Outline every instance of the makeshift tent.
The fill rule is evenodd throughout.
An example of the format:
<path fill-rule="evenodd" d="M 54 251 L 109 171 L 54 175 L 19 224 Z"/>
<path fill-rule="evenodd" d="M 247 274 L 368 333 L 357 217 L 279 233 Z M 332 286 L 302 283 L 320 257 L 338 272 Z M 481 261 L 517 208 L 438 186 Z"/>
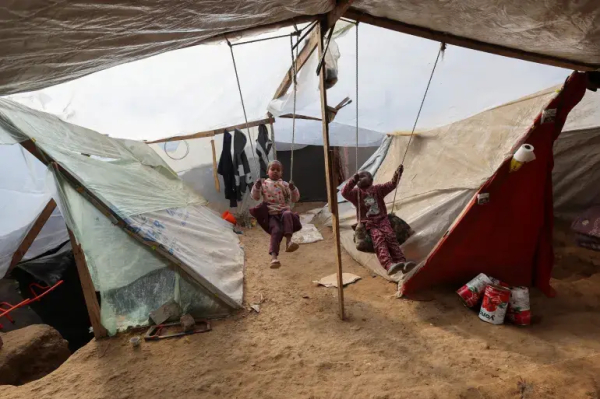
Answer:
<path fill-rule="evenodd" d="M 593 0 L 570 2 L 555 0 L 538 1 L 534 0 L 485 3 L 472 1 L 462 2 L 442 2 L 434 0 L 340 0 L 273 0 L 257 1 L 243 0 L 211 2 L 185 2 L 146 0 L 136 1 L 120 0 L 107 3 L 83 0 L 54 3 L 49 6 L 46 1 L 34 0 L 25 2 L 12 2 L 2 8 L 0 32 L 0 94 L 6 94 L 34 90 L 70 80 L 114 66 L 164 52 L 253 31 L 310 21 L 314 15 L 329 13 L 329 21 L 334 22 L 342 15 L 370 23 L 436 40 L 503 55 L 575 69 L 596 69 L 600 64 L 600 48 L 599 9 Z M 37 43 L 26 46 L 22 43 Z"/>
<path fill-rule="evenodd" d="M 111 333 L 131 326 L 147 324 L 149 313 L 171 299 L 179 302 L 185 312 L 206 317 L 222 315 L 241 306 L 243 291 L 243 253 L 236 235 L 228 224 L 206 206 L 206 200 L 188 188 L 154 151 L 142 142 L 112 139 L 92 131 L 62 121 L 54 116 L 34 110 L 8 100 L 0 99 L 0 144 L 20 144 L 49 167 L 47 186 L 78 243 L 82 247 L 94 286 L 102 296 L 101 323 Z M 2 274 L 7 271 L 3 262 Z"/>
<path fill-rule="evenodd" d="M 553 262 L 552 245 L 552 220 L 553 206 L 551 173 L 553 165 L 552 147 L 569 112 L 582 99 L 586 86 L 586 75 L 574 73 L 559 94 L 556 87 L 486 111 L 461 121 L 439 128 L 417 132 L 408 150 L 404 174 L 400 183 L 396 203 L 392 204 L 394 193 L 385 198 L 389 210 L 395 209 L 398 215 L 409 223 L 417 233 L 402 246 L 408 258 L 419 262 L 419 266 L 406 275 L 388 276 L 374 256 L 356 251 L 351 225 L 356 223 L 356 211 L 350 203 L 341 201 L 339 207 L 342 245 L 356 260 L 387 279 L 398 281 L 400 294 L 409 294 L 440 283 L 463 284 L 481 271 L 515 285 L 535 285 L 550 296 L 553 292 L 548 282 Z M 396 135 L 385 142 L 383 162 L 376 168 L 375 183 L 388 182 L 400 163 L 410 136 Z M 597 192 L 597 187 L 576 181 L 592 163 L 600 161 L 597 156 L 570 170 L 572 176 L 563 184 L 577 187 L 572 191 L 565 193 L 565 203 L 572 203 L 578 192 Z M 533 144 L 537 160 L 525 165 L 518 172 L 508 173 L 512 153 L 523 143 Z M 558 151 L 570 152 L 560 169 L 563 176 L 575 161 L 577 146 L 562 146 L 559 140 Z M 572 129 L 594 123 L 597 130 L 597 116 L 573 121 Z M 555 119 L 541 119 L 542 110 L 557 110 Z M 479 204 L 477 196 L 481 193 L 489 194 L 489 204 Z M 598 105 L 598 97 L 595 93 L 590 99 Z M 586 140 L 580 130 L 579 139 Z M 588 102 L 585 107 L 588 111 L 591 107 Z"/>

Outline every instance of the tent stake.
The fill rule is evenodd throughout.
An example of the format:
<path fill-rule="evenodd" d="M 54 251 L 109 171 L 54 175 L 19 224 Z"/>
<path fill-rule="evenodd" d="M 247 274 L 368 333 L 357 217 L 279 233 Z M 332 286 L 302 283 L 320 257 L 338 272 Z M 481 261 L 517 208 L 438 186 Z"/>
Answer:
<path fill-rule="evenodd" d="M 85 301 L 88 312 L 93 329 L 94 335 L 97 340 L 108 336 L 108 332 L 101 322 L 100 307 L 96 295 L 95 289 L 85 258 L 85 256 L 80 246 L 71 230 L 67 228 L 71 243 L 73 254 L 78 272 Z"/>
<path fill-rule="evenodd" d="M 332 216 L 332 225 L 334 237 L 334 243 L 337 268 L 338 293 L 339 307 L 339 315 L 342 320 L 345 320 L 344 303 L 343 281 L 342 272 L 343 272 L 341 256 L 338 209 L 337 198 L 337 188 L 335 184 L 333 156 L 334 155 L 329 142 L 329 126 L 327 104 L 327 98 L 325 86 L 325 68 L 321 68 L 319 75 L 319 82 L 322 116 L 323 146 L 325 159 L 326 179 L 329 208 Z M 318 44 L 318 52 L 319 58 L 322 58 L 323 52 L 323 37 L 326 30 L 326 22 L 322 22 L 316 29 L 319 37 Z"/>

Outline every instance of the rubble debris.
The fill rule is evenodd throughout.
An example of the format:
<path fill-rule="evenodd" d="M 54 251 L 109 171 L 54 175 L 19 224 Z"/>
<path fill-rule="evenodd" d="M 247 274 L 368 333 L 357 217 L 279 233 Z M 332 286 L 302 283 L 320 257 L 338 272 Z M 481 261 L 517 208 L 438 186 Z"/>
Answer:
<path fill-rule="evenodd" d="M 178 321 L 182 315 L 182 311 L 179 305 L 174 300 L 170 300 L 157 309 L 150 313 L 150 318 L 157 326 L 166 322 L 171 322 Z"/>

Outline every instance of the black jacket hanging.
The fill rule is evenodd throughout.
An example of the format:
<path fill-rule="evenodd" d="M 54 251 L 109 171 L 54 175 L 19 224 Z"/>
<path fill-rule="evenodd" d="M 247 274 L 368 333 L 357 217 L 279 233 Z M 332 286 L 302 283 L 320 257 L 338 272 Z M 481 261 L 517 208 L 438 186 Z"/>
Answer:
<path fill-rule="evenodd" d="M 217 172 L 223 177 L 225 198 L 230 200 L 230 207 L 237 207 L 237 202 L 238 198 L 236 180 L 236 168 L 235 170 L 231 152 L 232 140 L 232 136 L 228 131 L 224 131 L 223 136 L 223 147 L 218 166 Z"/>
<path fill-rule="evenodd" d="M 234 152 L 233 163 L 237 188 L 237 200 L 240 201 L 247 188 L 250 189 L 253 183 L 249 163 L 245 151 L 247 140 L 246 136 L 240 131 L 236 129 L 234 133 Z"/>
<path fill-rule="evenodd" d="M 258 130 L 258 137 L 256 141 L 256 152 L 259 157 L 260 169 L 260 178 L 268 178 L 267 169 L 269 161 L 268 157 L 272 147 L 272 142 L 269 138 L 268 132 L 266 127 L 264 124 L 260 124 Z"/>

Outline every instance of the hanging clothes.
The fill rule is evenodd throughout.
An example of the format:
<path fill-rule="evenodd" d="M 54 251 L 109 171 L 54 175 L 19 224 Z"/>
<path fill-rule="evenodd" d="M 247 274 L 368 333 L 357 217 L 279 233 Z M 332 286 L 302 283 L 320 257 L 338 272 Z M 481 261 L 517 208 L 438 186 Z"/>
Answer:
<path fill-rule="evenodd" d="M 223 178 L 224 184 L 224 190 L 225 198 L 229 200 L 231 208 L 237 207 L 237 203 L 238 197 L 236 179 L 236 170 L 234 166 L 231 149 L 232 147 L 232 136 L 226 129 L 223 134 L 223 145 L 217 171 Z"/>
<path fill-rule="evenodd" d="M 260 169 L 260 178 L 268 178 L 267 169 L 269 161 L 269 154 L 274 143 L 269 139 L 268 131 L 265 125 L 261 124 L 258 129 L 258 137 L 256 140 L 256 152 L 259 157 Z"/>
<path fill-rule="evenodd" d="M 240 131 L 237 128 L 234 133 L 233 148 L 234 148 L 233 159 L 233 166 L 235 171 L 235 175 L 237 191 L 237 200 L 241 201 L 244 193 L 252 187 L 252 177 L 249 163 L 245 151 L 247 140 L 246 136 Z"/>

